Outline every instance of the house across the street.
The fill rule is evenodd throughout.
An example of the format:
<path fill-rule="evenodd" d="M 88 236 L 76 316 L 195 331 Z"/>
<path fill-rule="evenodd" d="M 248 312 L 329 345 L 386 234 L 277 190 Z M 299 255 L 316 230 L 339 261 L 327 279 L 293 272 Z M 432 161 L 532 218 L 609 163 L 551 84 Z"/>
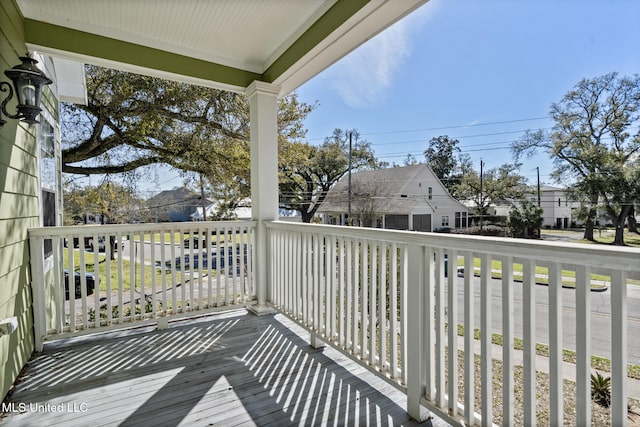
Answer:
<path fill-rule="evenodd" d="M 317 212 L 325 215 L 325 223 L 343 225 L 350 222 L 354 225 L 390 229 L 424 231 L 439 231 L 457 228 L 466 228 L 468 224 L 468 208 L 452 197 L 427 164 L 408 166 L 352 173 L 350 189 L 348 176 L 343 177 L 329 192 L 325 201 Z"/>
<path fill-rule="evenodd" d="M 222 201 L 214 201 L 206 207 L 206 218 L 209 220 L 217 220 L 221 219 L 228 220 L 251 220 L 251 198 L 245 198 L 238 203 L 233 209 L 226 210 L 226 204 Z M 301 222 L 301 216 L 299 212 L 280 206 L 278 210 L 279 220 L 285 220 L 297 222 Z M 191 221 L 204 221 L 203 207 L 197 207 L 194 213 L 190 215 Z"/>
<path fill-rule="evenodd" d="M 147 200 L 148 209 L 152 218 L 157 222 L 178 222 L 191 220 L 191 215 L 197 211 L 203 204 L 201 198 L 195 193 L 183 187 L 170 190 L 166 190 L 161 192 Z M 209 200 L 205 200 L 205 205 L 211 204 Z"/>
<path fill-rule="evenodd" d="M 543 220 L 542 227 L 549 228 L 565 229 L 570 227 L 572 222 L 572 203 L 570 200 L 566 189 L 545 185 L 540 186 L 540 206 L 543 210 Z M 537 187 L 532 187 L 530 192 L 526 193 L 523 197 L 528 200 L 537 203 L 538 200 Z"/>

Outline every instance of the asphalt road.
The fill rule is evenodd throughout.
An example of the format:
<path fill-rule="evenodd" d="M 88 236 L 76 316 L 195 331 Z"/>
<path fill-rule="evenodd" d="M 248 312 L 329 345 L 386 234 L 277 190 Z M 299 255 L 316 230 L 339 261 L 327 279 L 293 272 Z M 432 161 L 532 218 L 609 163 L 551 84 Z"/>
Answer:
<path fill-rule="evenodd" d="M 610 323 L 611 307 L 610 299 L 611 295 L 610 289 L 603 292 L 591 292 L 592 318 L 591 324 L 592 332 L 592 354 L 609 358 L 611 354 L 611 338 L 612 332 Z M 627 311 L 628 315 L 628 363 L 640 364 L 640 285 L 628 285 Z M 563 309 L 562 322 L 562 335 L 563 349 L 576 350 L 576 293 L 574 289 L 562 288 L 562 305 Z M 548 286 L 542 285 L 536 285 L 536 342 L 549 344 L 549 309 Z M 491 280 L 492 308 L 492 322 L 493 332 L 502 334 L 502 285 L 501 280 Z M 523 284 L 515 281 L 513 285 L 514 311 L 514 332 L 516 337 L 522 337 L 523 325 Z M 479 278 L 474 278 L 474 300 L 475 328 L 480 326 L 480 283 Z M 464 294 L 463 279 L 459 277 L 458 293 L 459 323 L 462 323 L 464 312 Z"/>

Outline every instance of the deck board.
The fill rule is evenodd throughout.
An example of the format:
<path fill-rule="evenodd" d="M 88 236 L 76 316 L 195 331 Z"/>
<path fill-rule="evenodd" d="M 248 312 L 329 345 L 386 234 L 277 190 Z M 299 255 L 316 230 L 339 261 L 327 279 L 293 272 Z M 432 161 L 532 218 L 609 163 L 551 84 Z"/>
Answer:
<path fill-rule="evenodd" d="M 308 344 L 309 335 L 283 315 L 255 316 L 241 310 L 170 324 L 169 329 L 158 331 L 148 327 L 129 331 L 90 335 L 46 344 L 45 349 L 28 363 L 23 376 L 10 397 L 15 404 L 48 405 L 42 410 L 6 414 L 0 424 L 10 426 L 44 425 L 55 426 L 86 426 L 210 425 L 231 426 L 342 425 L 420 425 L 405 415 L 406 397 L 394 387 L 333 348 L 313 349 Z M 56 405 L 63 405 L 63 412 L 51 412 Z M 432 425 L 447 425 L 440 420 L 434 420 Z"/>

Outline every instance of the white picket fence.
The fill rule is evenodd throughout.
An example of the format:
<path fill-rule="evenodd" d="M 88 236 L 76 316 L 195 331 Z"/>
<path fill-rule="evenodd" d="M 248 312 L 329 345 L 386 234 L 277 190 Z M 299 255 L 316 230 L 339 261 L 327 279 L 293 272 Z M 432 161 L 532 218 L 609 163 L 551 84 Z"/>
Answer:
<path fill-rule="evenodd" d="M 254 265 L 253 252 L 255 223 L 249 221 L 111 225 L 37 228 L 29 230 L 36 348 L 41 350 L 43 340 L 126 326 L 136 323 L 153 322 L 165 324 L 169 317 L 204 314 L 211 311 L 246 305 L 255 299 L 256 292 L 253 277 Z"/>
<path fill-rule="evenodd" d="M 521 286 L 522 305 L 519 309 L 523 327 L 518 333 L 523 341 L 524 373 L 524 425 L 536 425 L 536 323 L 541 320 L 536 310 L 536 281 L 548 283 L 548 327 L 549 337 L 550 425 L 563 425 L 563 327 L 573 327 L 576 332 L 576 425 L 591 425 L 591 287 L 605 282 L 611 295 L 611 343 L 612 425 L 627 425 L 627 350 L 628 328 L 626 292 L 628 279 L 640 280 L 640 253 L 633 249 L 506 239 L 274 222 L 268 224 L 271 282 L 268 299 L 275 307 L 324 340 L 406 391 L 408 399 L 408 412 L 415 418 L 423 418 L 425 407 L 454 424 L 492 424 L 492 323 L 500 319 L 499 331 L 504 343 L 512 343 L 516 337 L 514 293 Z M 504 344 L 501 351 L 502 378 L 502 402 L 502 425 L 514 425 L 514 347 Z M 575 286 L 576 325 L 563 325 L 563 284 Z M 458 334 L 458 328 L 452 325 L 462 325 L 465 332 L 480 328 L 479 344 L 471 333 Z M 480 381 L 481 404 L 475 404 L 475 382 Z M 475 354 L 480 357 L 480 378 L 475 377 Z M 501 309 L 495 313 L 492 299 L 501 299 Z"/>

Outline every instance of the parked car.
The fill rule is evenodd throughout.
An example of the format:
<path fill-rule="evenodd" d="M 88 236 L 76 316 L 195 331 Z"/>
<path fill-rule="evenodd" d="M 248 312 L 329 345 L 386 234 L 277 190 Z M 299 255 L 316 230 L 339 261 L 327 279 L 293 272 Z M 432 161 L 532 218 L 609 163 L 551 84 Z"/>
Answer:
<path fill-rule="evenodd" d="M 190 236 L 190 237 L 184 240 L 183 243 L 183 247 L 186 248 L 190 248 L 192 245 L 194 249 L 209 247 L 208 246 L 209 243 L 206 237 L 194 236 Z"/>
<path fill-rule="evenodd" d="M 79 272 L 74 272 L 74 295 L 76 300 L 82 297 L 81 286 L 81 276 Z M 90 295 L 94 292 L 95 286 L 95 276 L 90 273 L 85 273 L 86 289 L 86 295 Z M 70 300 L 69 291 L 69 271 L 64 270 L 65 296 L 65 300 Z"/>
<path fill-rule="evenodd" d="M 242 275 L 242 269 L 247 266 L 247 244 L 243 245 L 225 246 L 218 248 L 213 248 L 212 251 L 205 251 L 192 254 L 185 254 L 184 257 L 176 257 L 174 266 L 178 269 L 195 269 L 200 268 L 207 269 L 210 265 L 213 270 L 220 271 L 226 274 L 234 274 L 234 259 L 236 268 L 235 275 Z M 172 263 L 167 260 L 166 267 L 168 269 L 172 268 Z"/>
<path fill-rule="evenodd" d="M 106 248 L 106 237 L 103 235 L 99 235 L 97 244 L 96 246 L 94 241 L 93 236 L 85 236 L 83 240 L 84 240 L 84 249 L 90 251 L 96 251 L 101 252 L 105 252 Z M 120 245 L 117 244 L 116 240 L 116 236 L 109 236 L 111 244 L 112 250 L 115 251 L 120 250 Z M 73 248 L 80 248 L 79 238 L 75 237 L 73 239 Z M 69 239 L 64 239 L 64 246 L 67 247 L 69 246 Z"/>

